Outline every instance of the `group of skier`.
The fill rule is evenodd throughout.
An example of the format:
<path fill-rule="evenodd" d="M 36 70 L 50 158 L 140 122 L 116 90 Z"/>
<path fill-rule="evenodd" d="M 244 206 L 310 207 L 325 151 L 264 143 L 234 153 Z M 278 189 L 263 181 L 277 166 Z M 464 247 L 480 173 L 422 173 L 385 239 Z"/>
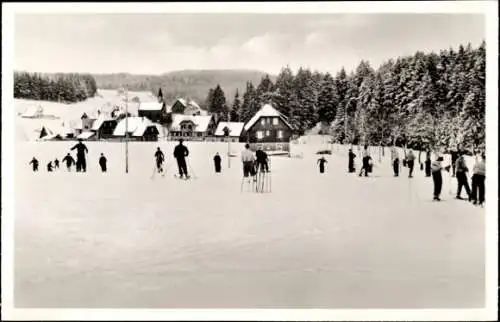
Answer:
<path fill-rule="evenodd" d="M 67 171 L 70 172 L 74 164 L 76 167 L 76 172 L 86 172 L 87 170 L 86 154 L 88 153 L 88 149 L 80 138 L 78 143 L 70 149 L 70 151 L 77 150 L 76 161 L 73 157 L 69 152 L 61 161 L 66 164 Z M 107 159 L 102 152 L 98 162 L 102 172 L 107 172 Z M 59 169 L 59 161 L 57 158 L 53 161 L 49 161 L 47 164 L 47 171 L 52 172 L 57 169 Z M 28 164 L 32 165 L 32 170 L 35 172 L 38 172 L 39 162 L 34 156 Z"/>
<path fill-rule="evenodd" d="M 173 155 L 176 160 L 178 168 L 178 178 L 188 180 L 191 176 L 188 174 L 186 158 L 189 156 L 189 151 L 187 147 L 183 143 L 183 139 L 180 139 L 178 145 L 174 149 Z M 159 173 L 164 174 L 166 171 L 163 166 L 166 161 L 164 153 L 161 150 L 159 146 L 156 151 L 154 155 L 156 163 L 156 171 Z"/>

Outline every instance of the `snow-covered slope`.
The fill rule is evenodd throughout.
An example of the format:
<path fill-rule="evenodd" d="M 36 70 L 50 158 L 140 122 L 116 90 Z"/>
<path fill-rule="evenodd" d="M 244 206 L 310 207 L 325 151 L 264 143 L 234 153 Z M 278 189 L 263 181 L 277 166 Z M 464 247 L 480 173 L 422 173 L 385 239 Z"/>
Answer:
<path fill-rule="evenodd" d="M 188 170 L 198 178 L 184 182 L 173 178 L 176 167 L 172 162 L 173 142 L 130 143 L 130 173 L 124 174 L 124 143 L 89 142 L 89 173 L 45 172 L 45 162 L 65 155 L 71 145 L 67 142 L 27 143 L 20 142 L 16 144 L 15 225 L 15 307 L 173 308 L 456 308 L 484 306 L 484 211 L 466 202 L 453 200 L 456 182 L 444 175 L 443 203 L 432 202 L 432 182 L 418 170 L 414 179 L 392 177 L 388 156 L 375 164 L 373 177 L 367 178 L 346 174 L 347 162 L 344 150 L 337 146 L 328 158 L 327 172 L 323 175 L 318 174 L 315 151 L 324 148 L 324 144 L 303 144 L 304 158 L 271 157 L 272 194 L 240 193 L 242 169 L 238 158 L 231 158 L 231 168 L 227 168 L 227 143 L 187 143 L 190 153 Z M 168 176 L 151 178 L 154 152 L 158 145 L 162 148 L 167 158 Z M 97 161 L 101 152 L 108 157 L 109 174 L 98 172 Z M 223 173 L 214 174 L 212 159 L 216 151 L 223 157 Z M 42 173 L 32 174 L 27 163 L 34 155 L 41 160 Z M 241 144 L 231 143 L 231 152 L 236 153 L 242 149 Z"/>

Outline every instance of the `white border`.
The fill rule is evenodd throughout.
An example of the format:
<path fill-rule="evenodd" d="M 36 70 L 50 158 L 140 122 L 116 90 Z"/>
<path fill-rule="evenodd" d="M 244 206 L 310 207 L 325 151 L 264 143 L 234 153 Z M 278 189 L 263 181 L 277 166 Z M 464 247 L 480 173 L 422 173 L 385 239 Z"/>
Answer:
<path fill-rule="evenodd" d="M 42 319 L 61 320 L 77 319 L 82 320 L 139 320 L 143 319 L 152 320 L 270 320 L 426 320 L 497 320 L 498 250 L 498 209 L 496 201 L 498 194 L 498 140 L 498 61 L 498 10 L 496 1 L 432 2 L 419 2 L 380 2 L 252 3 L 41 3 L 15 3 L 2 4 L 2 186 L 2 318 L 10 320 Z M 125 310 L 13 309 L 13 213 L 14 126 L 14 111 L 12 107 L 13 87 L 12 69 L 14 56 L 13 47 L 14 13 L 168 13 L 354 13 L 478 13 L 486 15 L 487 71 L 486 95 L 487 153 L 486 228 L 486 308 L 470 310 L 318 310 L 314 309 L 286 310 L 172 310 Z"/>

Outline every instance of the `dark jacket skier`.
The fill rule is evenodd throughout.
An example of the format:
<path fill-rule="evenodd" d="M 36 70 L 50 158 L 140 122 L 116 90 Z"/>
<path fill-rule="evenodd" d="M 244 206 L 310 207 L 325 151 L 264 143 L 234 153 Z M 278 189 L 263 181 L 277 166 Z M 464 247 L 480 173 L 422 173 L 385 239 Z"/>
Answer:
<path fill-rule="evenodd" d="M 268 160 L 268 156 L 266 152 L 265 153 L 262 149 L 258 149 L 255 154 L 256 158 L 256 165 L 258 170 L 262 172 L 269 172 Z"/>
<path fill-rule="evenodd" d="M 99 164 L 101 168 L 102 172 L 107 172 L 107 160 L 103 153 L 101 153 L 101 155 L 99 159 Z"/>
<path fill-rule="evenodd" d="M 399 176 L 399 166 L 400 168 L 399 161 L 400 163 L 399 154 L 397 148 L 393 146 L 391 149 L 391 158 L 393 169 L 394 176 L 397 177 Z"/>
<path fill-rule="evenodd" d="M 159 173 L 163 172 L 163 168 L 162 166 L 165 159 L 164 155 L 160 148 L 161 147 L 158 147 L 156 152 L 155 152 L 156 166 L 157 170 Z"/>
<path fill-rule="evenodd" d="M 413 176 L 414 164 L 415 160 L 415 156 L 412 150 L 409 150 L 409 151 L 406 157 L 406 162 L 407 166 L 409 169 L 409 178 L 412 178 Z"/>
<path fill-rule="evenodd" d="M 470 198 L 474 205 L 478 204 L 483 205 L 485 198 L 485 154 L 484 151 L 481 155 L 479 160 L 477 160 L 473 168 L 472 185 L 472 198 Z"/>
<path fill-rule="evenodd" d="M 425 167 L 425 173 L 426 177 L 430 177 L 431 175 L 431 152 L 429 151 L 428 150 L 426 154 Z"/>
<path fill-rule="evenodd" d="M 51 160 L 47 165 L 47 170 L 48 172 L 52 172 L 53 171 L 53 167 L 52 162 Z"/>
<path fill-rule="evenodd" d="M 462 199 L 461 196 L 462 187 L 464 187 L 468 196 L 468 197 L 469 202 L 472 198 L 472 197 L 469 185 L 468 183 L 467 174 L 466 174 L 469 170 L 467 166 L 464 158 L 465 152 L 461 151 L 460 150 L 459 155 L 459 156 L 455 163 L 455 173 L 457 180 L 458 185 L 456 199 Z"/>
<path fill-rule="evenodd" d="M 67 167 L 67 170 L 70 171 L 71 171 L 71 166 L 76 163 L 75 162 L 74 158 L 68 153 L 62 160 L 62 162 L 65 162 Z"/>
<path fill-rule="evenodd" d="M 349 149 L 348 158 L 348 172 L 351 173 L 355 172 L 354 164 L 354 160 L 356 157 L 356 153 L 355 155 L 352 151 L 352 149 Z"/>
<path fill-rule="evenodd" d="M 57 169 L 59 168 L 59 160 L 56 158 L 54 161 L 54 168 Z"/>
<path fill-rule="evenodd" d="M 329 162 L 323 157 L 319 158 L 321 159 L 318 159 L 317 163 L 319 164 L 319 171 L 320 173 L 324 173 L 325 168 L 325 164 Z"/>
<path fill-rule="evenodd" d="M 454 150 L 450 151 L 451 157 L 452 175 L 452 177 L 455 177 L 456 173 L 456 162 L 459 156 L 459 153 L 458 146 L 456 150 Z"/>
<path fill-rule="evenodd" d="M 189 154 L 187 147 L 183 145 L 183 140 L 181 139 L 180 138 L 179 143 L 175 148 L 173 154 L 177 161 L 178 169 L 180 178 L 181 178 L 185 177 L 187 180 L 189 177 L 187 170 L 186 159 L 185 159 Z"/>
<path fill-rule="evenodd" d="M 364 148 L 362 162 L 362 167 L 360 171 L 359 176 L 362 176 L 364 170 L 364 176 L 368 176 L 368 174 L 370 171 L 370 163 L 371 157 L 369 154 L 367 145 L 365 145 Z"/>
<path fill-rule="evenodd" d="M 86 163 L 85 154 L 89 152 L 85 144 L 82 143 L 82 139 L 78 139 L 79 143 L 70 149 L 73 150 L 77 149 L 77 157 L 76 164 L 77 172 L 81 171 L 86 172 Z"/>
<path fill-rule="evenodd" d="M 28 163 L 32 165 L 32 168 L 35 173 L 36 171 L 37 173 L 38 169 L 39 162 L 34 156 L 33 159 Z"/>
<path fill-rule="evenodd" d="M 221 158 L 218 152 L 217 152 L 213 159 L 214 161 L 215 171 L 216 173 L 220 173 L 221 171 Z"/>

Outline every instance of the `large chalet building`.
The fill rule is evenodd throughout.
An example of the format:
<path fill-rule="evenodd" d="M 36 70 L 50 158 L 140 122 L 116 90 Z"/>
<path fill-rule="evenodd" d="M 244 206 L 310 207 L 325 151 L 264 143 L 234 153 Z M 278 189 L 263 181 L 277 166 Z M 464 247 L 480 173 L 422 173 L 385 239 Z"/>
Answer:
<path fill-rule="evenodd" d="M 290 147 L 290 139 L 293 133 L 293 129 L 286 117 L 269 104 L 265 104 L 244 126 L 243 136 L 243 140 L 249 143 L 252 150 L 260 148 L 264 150 L 283 151 L 289 151 Z"/>

